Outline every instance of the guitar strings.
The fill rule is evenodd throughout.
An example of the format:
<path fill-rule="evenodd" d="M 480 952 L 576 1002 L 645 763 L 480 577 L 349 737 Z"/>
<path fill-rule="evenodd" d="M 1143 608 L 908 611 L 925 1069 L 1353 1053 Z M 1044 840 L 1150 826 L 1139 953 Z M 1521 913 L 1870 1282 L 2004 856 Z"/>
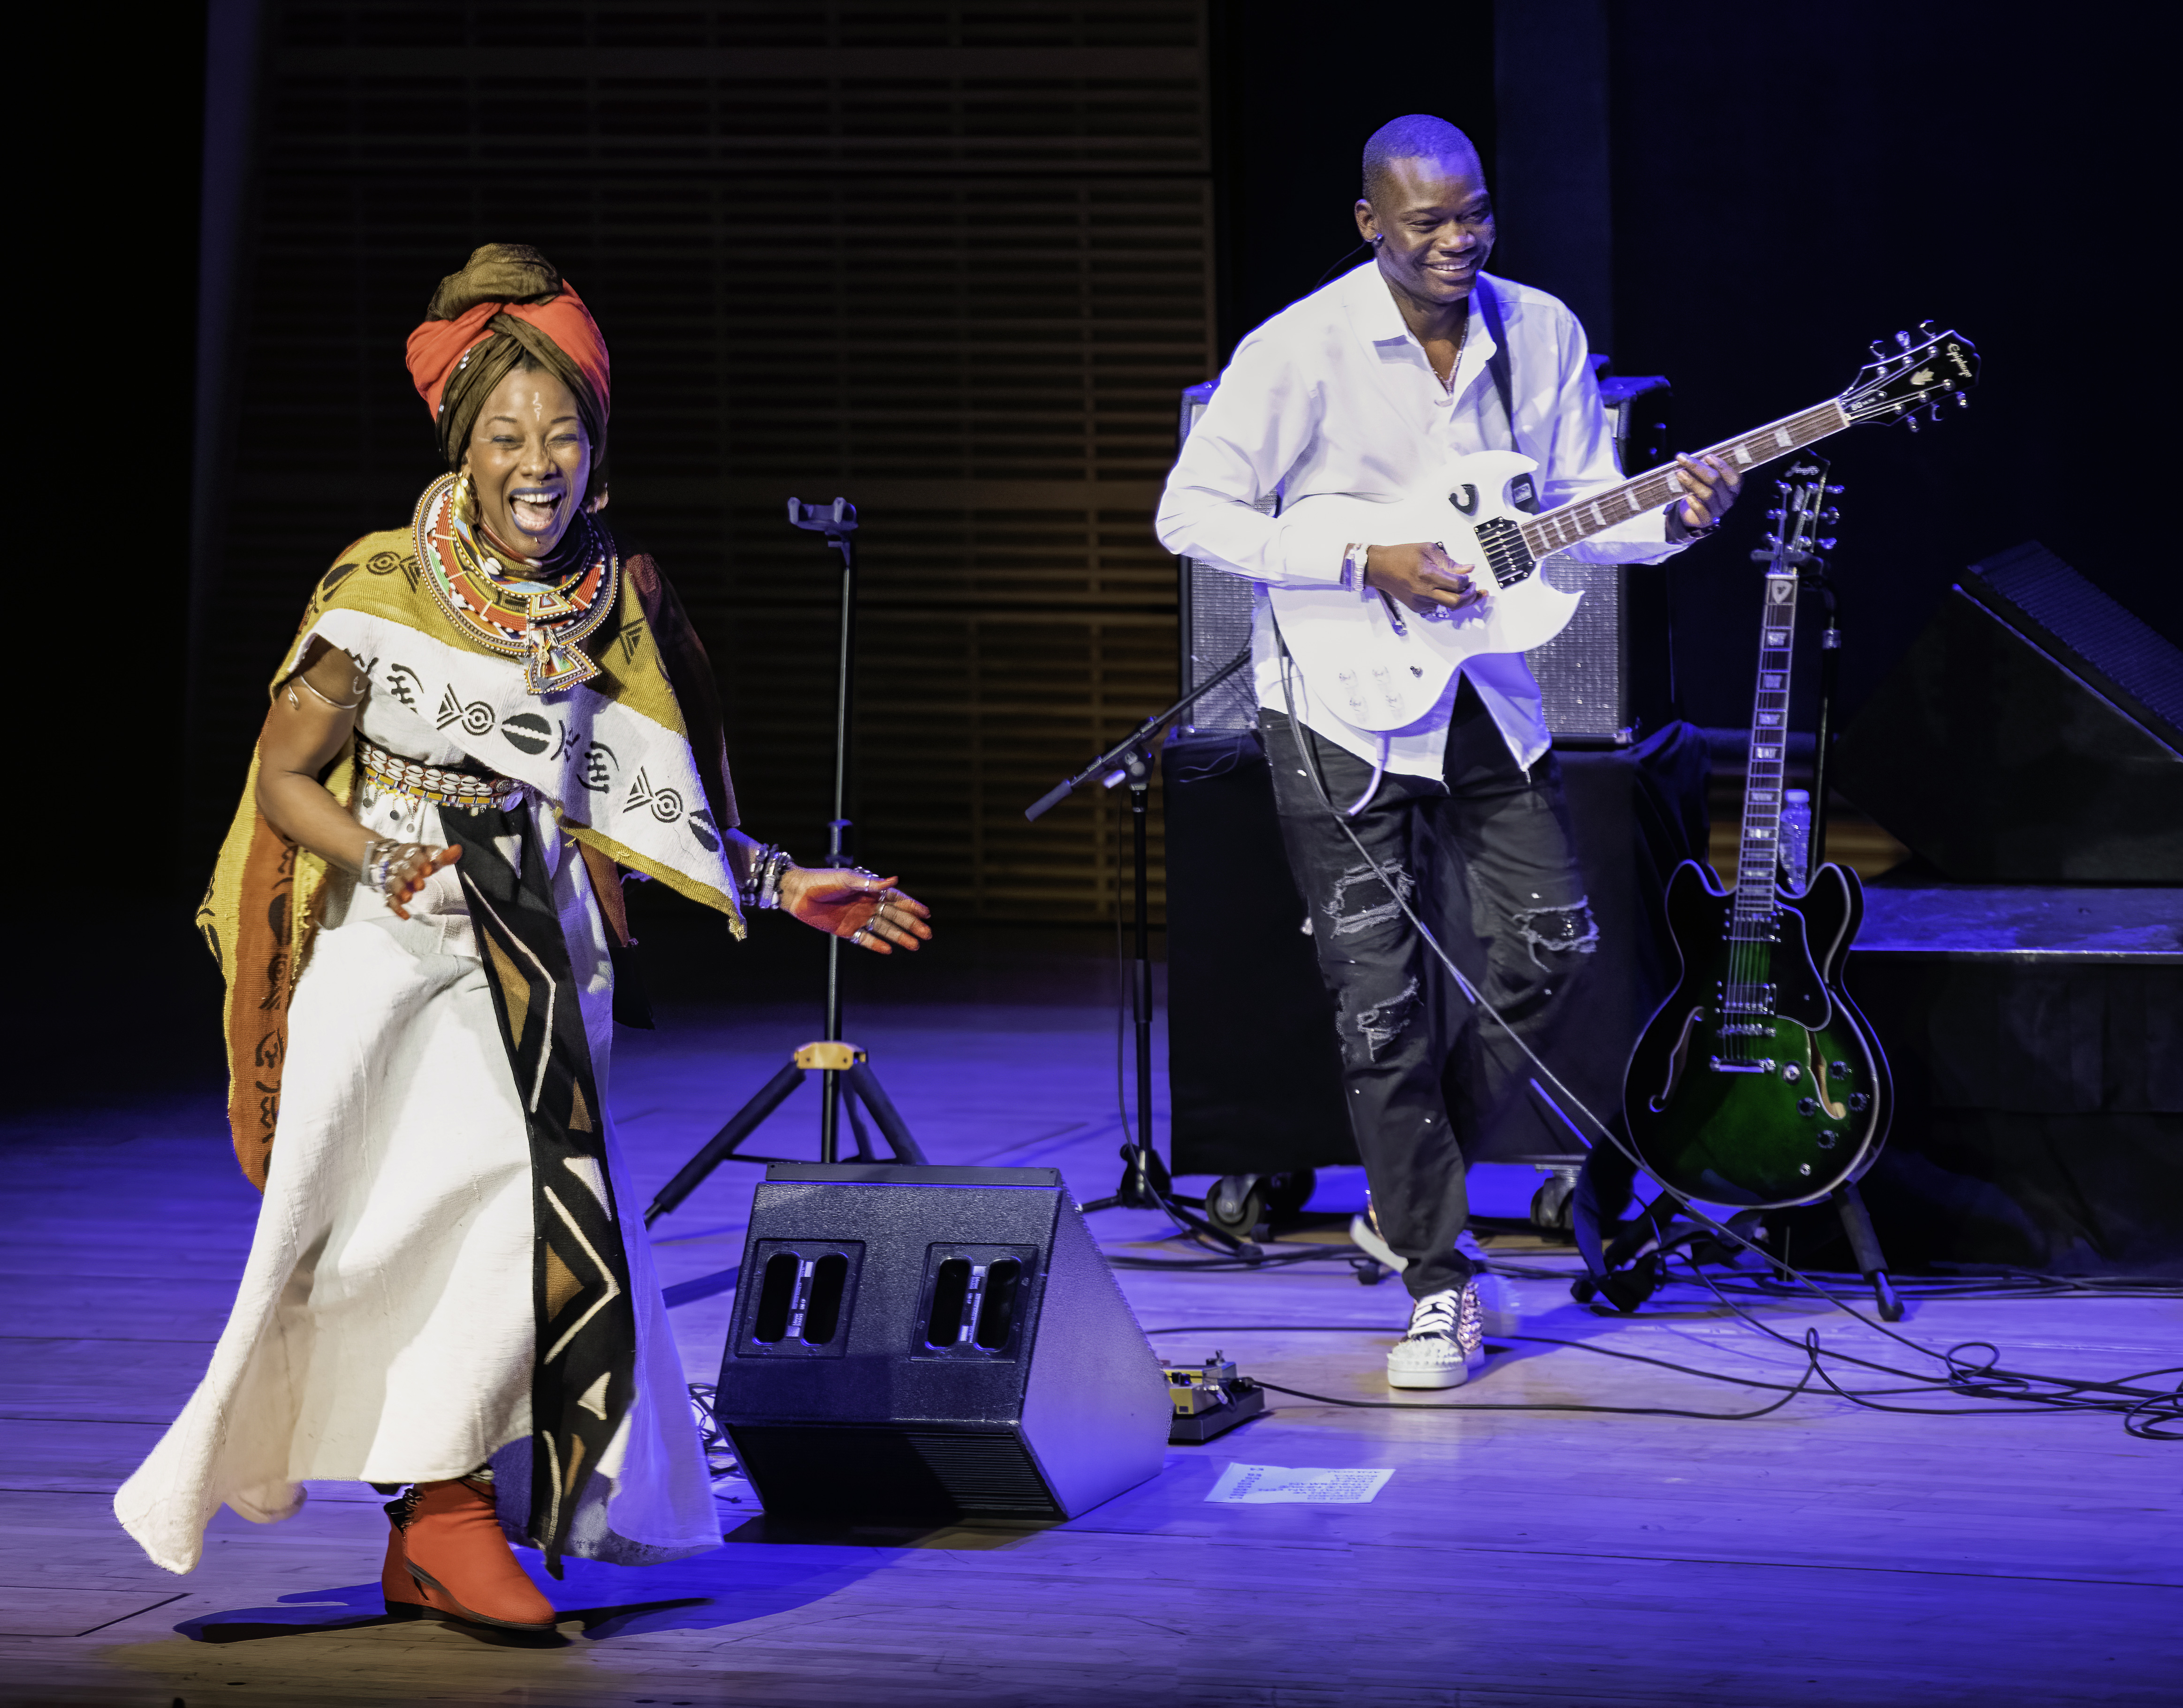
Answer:
<path fill-rule="evenodd" d="M 1464 973 L 1330 798 L 1295 712 L 1294 681 L 1299 668 L 1285 643 L 1281 646 L 1280 674 L 1292 743 L 1314 794 L 1448 973 L 1464 998 L 1498 1026 L 1545 1081 L 1642 1175 L 1653 1179 L 1678 1210 L 1722 1239 L 1751 1254 L 1791 1283 L 1881 1335 L 1943 1366 L 1943 1377 L 1923 1378 L 1929 1385 L 1953 1392 L 1962 1366 L 1954 1352 L 1938 1353 L 1877 1320 L 1697 1206 L 1696 1200 L 1651 1174 L 1643 1159 L 1564 1083 Z M 2164 1421 L 2183 1420 L 2183 1383 L 2169 1392 L 2138 1396 L 2086 1409 L 2124 1410 L 2126 1429 L 2143 1439 L 2183 1440 L 2183 1433 L 2158 1427 Z M 2069 1390 L 2101 1385 L 1987 1366 L 1981 1371 L 2004 1383 L 2043 1383 Z M 1814 1368 L 1821 1355 L 1862 1362 L 1851 1355 L 1820 1347 L 1816 1329 L 1806 1331 Z M 2038 1405 L 2038 1397 L 2006 1389 L 1989 1397 Z M 1419 1405 L 1418 1402 L 1349 1402 L 1387 1406 Z M 1469 1406 L 1442 1405 L 1419 1409 L 1469 1410 Z M 1736 1310 L 1738 1319 L 1758 1327 L 1747 1314 Z"/>

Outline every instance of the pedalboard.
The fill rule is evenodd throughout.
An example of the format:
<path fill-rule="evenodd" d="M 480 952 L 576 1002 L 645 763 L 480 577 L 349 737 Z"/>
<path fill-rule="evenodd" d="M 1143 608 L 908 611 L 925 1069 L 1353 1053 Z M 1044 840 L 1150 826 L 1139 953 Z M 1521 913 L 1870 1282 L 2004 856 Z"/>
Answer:
<path fill-rule="evenodd" d="M 1265 1412 L 1265 1393 L 1255 1381 L 1238 1374 L 1235 1365 L 1217 1350 L 1200 1365 L 1164 1364 L 1173 1408 L 1168 1439 L 1170 1444 L 1197 1444 L 1208 1441 Z"/>

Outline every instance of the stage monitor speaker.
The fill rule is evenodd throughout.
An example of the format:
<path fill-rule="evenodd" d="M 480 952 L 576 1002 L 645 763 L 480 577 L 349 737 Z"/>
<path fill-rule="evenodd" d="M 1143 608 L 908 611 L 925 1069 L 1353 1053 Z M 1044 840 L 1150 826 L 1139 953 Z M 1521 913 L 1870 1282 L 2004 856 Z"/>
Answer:
<path fill-rule="evenodd" d="M 757 1190 L 715 1400 L 715 1412 L 768 1515 L 882 1525 L 1061 1519 L 1075 1516 L 1151 1477 L 1162 1467 L 1172 1407 L 1164 1372 L 1055 1169 L 775 1163 Z"/>
<path fill-rule="evenodd" d="M 1673 716 L 1671 618 L 1665 565 L 1591 565 L 1557 554 L 1546 559 L 1541 570 L 1553 586 L 1584 595 L 1575 618 L 1561 635 L 1525 656 L 1541 688 L 1546 720 L 1558 746 L 1580 748 L 1625 747 L 1662 728 Z M 1186 557 L 1178 559 L 1180 676 L 1185 691 L 1219 670 L 1251 641 L 1253 585 L 1247 578 Z M 1665 461 L 1671 389 L 1663 377 L 1603 380 L 1601 389 L 1619 463 L 1628 474 Z M 1208 732 L 1245 732 L 1257 727 L 1257 700 L 1247 671 L 1214 688 L 1197 702 L 1189 716 L 1191 727 Z M 1219 382 L 1210 381 L 1183 390 L 1178 429 L 1179 447 L 1208 406 Z M 1278 515 L 1280 496 L 1275 492 L 1255 505 L 1265 515 Z"/>
<path fill-rule="evenodd" d="M 1837 786 L 1864 810 L 1951 880 L 1975 882 L 2183 884 L 2183 654 L 2035 541 L 1975 565 L 1843 733 L 1834 754 Z"/>

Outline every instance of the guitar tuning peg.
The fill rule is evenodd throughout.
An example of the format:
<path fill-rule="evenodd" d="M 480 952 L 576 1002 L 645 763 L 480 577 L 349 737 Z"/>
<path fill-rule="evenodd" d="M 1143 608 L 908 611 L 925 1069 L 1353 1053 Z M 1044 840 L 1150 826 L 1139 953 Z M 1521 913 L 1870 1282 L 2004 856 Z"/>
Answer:
<path fill-rule="evenodd" d="M 1930 419 L 1937 423 L 1943 419 L 1943 404 L 1936 401 L 1930 408 Z"/>
<path fill-rule="evenodd" d="M 1964 392 L 1958 391 L 1953 394 L 1954 400 L 1958 408 L 1968 408 L 1968 397 Z"/>
<path fill-rule="evenodd" d="M 1837 541 L 1833 536 L 1818 538 L 1815 542 L 1821 549 L 1830 551 L 1835 548 Z"/>
<path fill-rule="evenodd" d="M 1907 351 L 1911 347 L 1912 340 L 1908 331 L 1898 331 L 1896 337 L 1897 348 Z"/>
<path fill-rule="evenodd" d="M 1936 324 L 1933 320 L 1928 319 L 1920 321 L 1917 328 L 1921 337 L 1929 338 L 1936 335 L 1937 330 Z"/>
<path fill-rule="evenodd" d="M 1908 424 L 1910 432 L 1914 434 L 1920 431 L 1918 418 L 1914 414 L 1908 419 Z"/>
<path fill-rule="evenodd" d="M 1830 525 L 1839 521 L 1839 511 L 1831 506 L 1819 511 L 1818 520 L 1823 524 Z"/>
<path fill-rule="evenodd" d="M 1869 347 L 1875 358 L 1884 358 L 1886 353 L 1884 341 L 1875 340 L 1870 342 Z"/>

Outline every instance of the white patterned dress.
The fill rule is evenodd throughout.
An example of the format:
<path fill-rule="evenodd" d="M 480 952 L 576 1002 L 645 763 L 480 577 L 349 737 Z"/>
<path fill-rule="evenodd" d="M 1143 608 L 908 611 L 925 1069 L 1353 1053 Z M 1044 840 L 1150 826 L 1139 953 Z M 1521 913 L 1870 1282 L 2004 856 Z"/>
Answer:
<path fill-rule="evenodd" d="M 408 1483 L 460 1477 L 495 1457 L 503 1523 L 519 1541 L 527 1517 L 534 1321 L 531 1155 L 525 1123 L 459 880 L 442 869 L 400 921 L 378 896 L 338 875 L 292 999 L 278 1132 L 253 1243 L 235 1306 L 204 1377 L 179 1417 L 114 1500 L 119 1519 L 159 1566 L 185 1572 L 197 1562 L 204 1526 L 223 1502 L 253 1522 L 276 1522 L 300 1510 L 306 1480 Z M 719 1531 L 682 1374 L 638 1209 L 608 1115 L 605 1133 L 611 1203 L 625 1237 L 636 1331 L 635 1399 L 573 1521 L 567 1552 L 625 1564 L 681 1558 L 719 1544 Z M 602 1099 L 608 1091 L 613 971 L 585 861 L 534 793 L 527 818 L 550 873 Z M 474 763 L 417 712 L 375 693 L 359 711 L 358 734 L 392 753 L 435 765 Z M 375 835 L 444 843 L 436 806 L 360 784 L 356 815 Z"/>

